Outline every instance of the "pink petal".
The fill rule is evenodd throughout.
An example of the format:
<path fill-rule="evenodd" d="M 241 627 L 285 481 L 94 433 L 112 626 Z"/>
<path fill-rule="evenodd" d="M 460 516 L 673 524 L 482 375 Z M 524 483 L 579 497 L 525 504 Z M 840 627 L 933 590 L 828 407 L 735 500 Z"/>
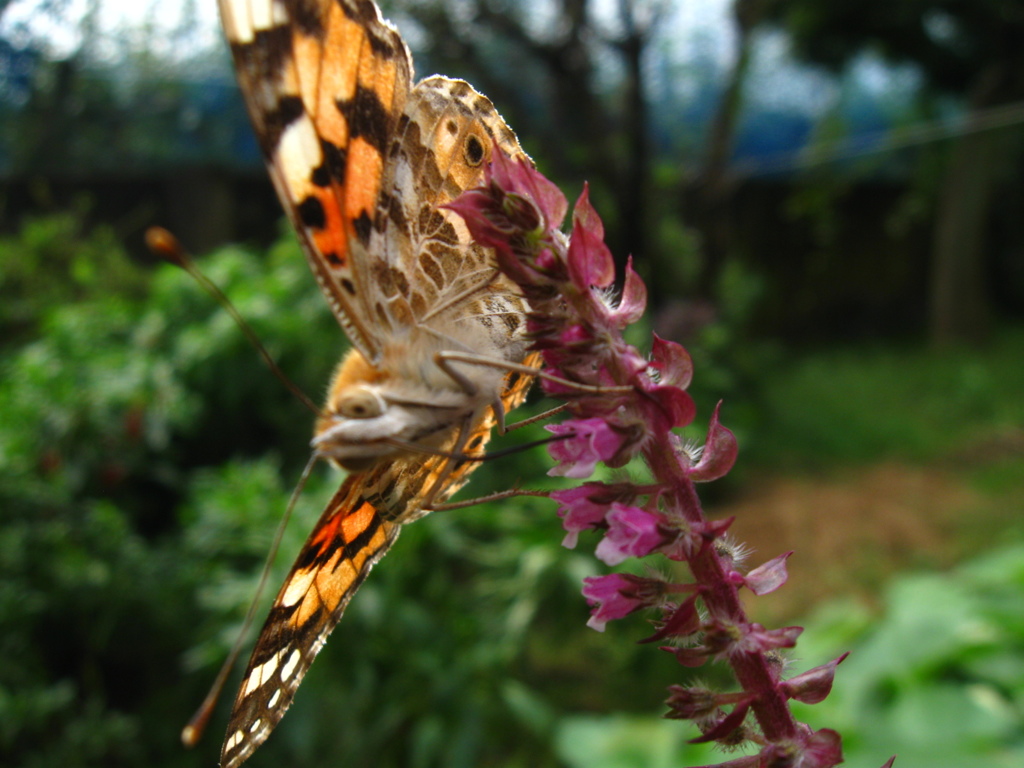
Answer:
<path fill-rule="evenodd" d="M 559 188 L 533 167 L 532 163 L 519 159 L 512 159 L 496 147 L 492 155 L 491 172 L 494 182 L 505 192 L 518 194 L 533 201 L 544 218 L 544 224 L 546 231 L 560 228 L 568 209 L 568 202 Z"/>
<path fill-rule="evenodd" d="M 654 333 L 651 357 L 651 362 L 661 375 L 660 383 L 686 390 L 692 380 L 693 370 L 692 359 L 684 347 L 674 342 L 661 339 L 658 335 Z"/>
<path fill-rule="evenodd" d="M 765 595 L 781 587 L 786 581 L 788 577 L 786 566 L 786 561 L 794 552 L 788 552 L 765 563 L 749 572 L 743 579 L 743 583 L 756 595 Z"/>
<path fill-rule="evenodd" d="M 577 542 L 579 532 L 601 526 L 610 507 L 610 502 L 604 503 L 593 502 L 592 497 L 606 491 L 606 485 L 599 483 L 587 483 L 579 487 L 551 492 L 550 497 L 559 504 L 558 514 L 563 520 L 563 527 L 568 532 L 562 543 L 567 548 L 574 548 Z"/>
<path fill-rule="evenodd" d="M 660 641 L 668 637 L 687 637 L 700 629 L 700 617 L 696 607 L 696 593 L 678 607 L 660 629 L 652 635 L 637 642 L 641 644 Z"/>
<path fill-rule="evenodd" d="M 631 507 L 614 502 L 606 518 L 609 527 L 595 551 L 595 555 L 608 565 L 616 565 L 631 557 L 644 557 L 666 542 L 660 526 L 660 517 L 637 507 Z"/>
<path fill-rule="evenodd" d="M 849 653 L 844 653 L 839 657 L 829 662 L 782 682 L 782 689 L 787 696 L 807 704 L 815 704 L 825 699 L 832 689 L 836 667 L 847 657 Z"/>
<path fill-rule="evenodd" d="M 647 288 L 639 276 L 632 268 L 632 257 L 630 256 L 627 262 L 623 290 L 619 302 L 611 316 L 616 325 L 621 328 L 636 322 L 642 318 L 646 307 L 647 297 Z"/>
<path fill-rule="evenodd" d="M 750 706 L 753 701 L 752 697 L 736 704 L 730 713 L 711 729 L 698 738 L 692 739 L 689 743 L 706 743 L 730 736 L 736 729 L 742 725 Z"/>
<path fill-rule="evenodd" d="M 625 439 L 603 419 L 595 417 L 581 420 L 569 420 L 560 424 L 545 426 L 546 429 L 557 436 L 568 435 L 566 439 L 548 444 L 548 452 L 559 464 L 547 472 L 552 476 L 562 476 L 578 479 L 590 477 L 599 461 L 607 461 L 615 456 Z"/>
<path fill-rule="evenodd" d="M 836 731 L 829 729 L 821 729 L 812 734 L 806 744 L 806 748 L 800 768 L 831 768 L 843 762 L 841 743 L 841 737 Z"/>
<path fill-rule="evenodd" d="M 612 255 L 604 242 L 604 228 L 599 216 L 590 203 L 588 189 L 585 187 L 575 207 L 573 228 L 566 258 L 571 281 L 580 290 L 587 291 L 592 287 L 605 288 L 614 281 L 614 263 Z"/>
<path fill-rule="evenodd" d="M 738 454 L 738 445 L 734 434 L 719 423 L 719 415 L 721 402 L 719 402 L 713 414 L 704 448 L 699 461 L 688 473 L 691 479 L 696 482 L 706 482 L 716 480 L 722 477 L 732 469 Z"/>
<path fill-rule="evenodd" d="M 608 621 L 622 618 L 642 608 L 649 606 L 655 594 L 660 591 L 661 582 L 653 586 L 647 583 L 653 580 L 622 574 L 613 574 L 604 576 L 585 578 L 582 593 L 589 603 L 598 605 L 592 614 L 586 625 L 602 633 Z"/>

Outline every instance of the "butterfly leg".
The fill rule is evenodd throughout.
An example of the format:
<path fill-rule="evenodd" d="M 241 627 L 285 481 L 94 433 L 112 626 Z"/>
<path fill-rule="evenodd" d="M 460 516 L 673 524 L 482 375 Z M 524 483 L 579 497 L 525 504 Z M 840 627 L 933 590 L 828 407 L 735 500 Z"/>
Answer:
<path fill-rule="evenodd" d="M 493 368 L 535 376 L 581 392 L 596 394 L 625 394 L 633 391 L 634 387 L 630 385 L 610 386 L 601 386 L 589 385 L 566 379 L 544 372 L 538 368 L 499 359 L 474 354 L 451 351 L 438 352 L 435 358 L 436 362 L 442 359 L 448 362 L 459 362 Z M 437 362 L 440 367 L 451 375 L 451 367 Z"/>
<path fill-rule="evenodd" d="M 475 397 L 478 393 L 478 387 L 471 381 L 469 377 L 457 370 L 451 363 L 458 359 L 451 356 L 459 353 L 443 352 L 439 352 L 434 357 L 434 361 L 437 366 L 463 389 L 466 394 L 471 397 Z"/>
<path fill-rule="evenodd" d="M 453 359 L 451 355 L 460 353 L 440 352 L 435 355 L 435 363 L 471 397 L 477 394 L 478 388 L 466 375 L 458 371 L 453 365 Z M 506 409 L 501 395 L 495 397 L 491 405 L 496 422 L 496 428 L 499 435 L 504 435 L 507 431 L 505 419 Z M 534 371 L 527 366 L 518 366 L 525 370 Z M 460 360 L 464 362 L 472 362 L 468 360 Z M 496 360 L 495 363 L 504 363 Z"/>
<path fill-rule="evenodd" d="M 436 476 L 429 486 L 424 494 L 424 501 L 420 508 L 426 512 L 434 509 L 434 503 L 441 491 L 447 487 L 449 478 L 455 470 L 457 461 L 456 457 L 461 456 L 462 452 L 469 440 L 471 429 L 471 424 L 476 420 L 468 417 L 460 426 L 458 434 L 450 452 Z"/>

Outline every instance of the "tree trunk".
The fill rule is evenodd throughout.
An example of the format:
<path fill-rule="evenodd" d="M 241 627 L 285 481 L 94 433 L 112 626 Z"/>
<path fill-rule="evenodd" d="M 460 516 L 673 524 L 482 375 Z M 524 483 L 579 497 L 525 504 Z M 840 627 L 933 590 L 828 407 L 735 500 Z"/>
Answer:
<path fill-rule="evenodd" d="M 704 262 L 696 288 L 697 297 L 714 299 L 721 273 L 732 243 L 730 205 L 733 189 L 728 172 L 742 100 L 742 93 L 750 65 L 752 31 L 762 18 L 764 4 L 759 0 L 735 0 L 733 11 L 737 34 L 737 49 L 727 83 L 710 125 L 706 145 L 704 164 L 695 182 L 695 209 L 688 217 L 703 236 L 702 249 Z"/>
<path fill-rule="evenodd" d="M 618 189 L 618 205 L 621 215 L 620 247 L 612 249 L 618 259 L 624 259 L 629 253 L 641 261 L 648 258 L 648 232 L 650 224 L 647 214 L 651 171 L 649 121 L 644 78 L 643 60 L 649 38 L 649 30 L 635 18 L 634 0 L 622 0 L 619 11 L 626 31 L 618 47 L 624 59 L 626 75 L 625 90 L 624 130 L 627 147 L 627 155 Z"/>
<path fill-rule="evenodd" d="M 942 184 L 936 213 L 930 291 L 929 335 L 932 343 L 940 346 L 958 342 L 981 342 L 988 336 L 991 324 L 991 314 L 986 276 L 986 228 L 999 157 L 992 135 L 985 132 L 963 136 L 955 143 Z"/>
<path fill-rule="evenodd" d="M 1002 175 L 1013 163 L 1017 141 L 1010 130 L 971 130 L 973 119 L 968 119 L 968 131 L 955 142 L 940 189 L 936 211 L 929 299 L 929 338 L 934 345 L 943 346 L 958 342 L 979 343 L 990 335 L 993 316 L 987 267 L 991 262 L 988 252 L 987 231 L 990 221 L 991 204 Z M 973 117 L 987 108 L 1019 98 L 1018 94 L 1005 92 L 1015 79 L 1001 63 L 994 63 L 980 73 L 972 90 L 970 108 Z"/>

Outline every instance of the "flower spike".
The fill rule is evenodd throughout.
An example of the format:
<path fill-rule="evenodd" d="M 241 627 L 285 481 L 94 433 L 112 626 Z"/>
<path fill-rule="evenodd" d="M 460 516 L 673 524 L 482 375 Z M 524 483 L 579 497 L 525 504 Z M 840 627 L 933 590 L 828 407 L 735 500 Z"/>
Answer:
<path fill-rule="evenodd" d="M 585 188 L 574 206 L 570 237 L 559 230 L 567 211 L 566 197 L 527 162 L 511 159 L 496 150 L 484 184 L 451 203 L 479 243 L 494 248 L 498 267 L 515 283 L 531 307 L 525 328 L 533 349 L 543 356 L 541 384 L 547 395 L 565 400 L 568 420 L 546 427 L 556 438 L 547 447 L 556 464 L 548 474 L 578 480 L 590 478 L 600 464 L 615 468 L 642 457 L 653 477 L 650 485 L 587 483 L 551 493 L 566 533 L 563 544 L 573 548 L 584 531 L 599 531 L 596 557 L 609 565 L 654 555 L 688 563 L 693 583 L 619 573 L 586 578 L 582 592 L 593 608 L 587 625 L 601 632 L 609 622 L 649 608 L 659 612 L 654 634 L 640 642 L 659 642 L 684 666 L 695 667 L 715 658 L 731 665 L 741 690 L 721 694 L 696 686 L 670 686 L 668 717 L 695 721 L 703 734 L 694 741 L 715 741 L 730 747 L 752 740 L 760 752 L 724 763 L 718 768 L 830 768 L 843 760 L 839 734 L 827 729 L 815 731 L 794 719 L 788 701 L 818 702 L 829 693 L 840 658 L 784 681 L 781 650 L 795 646 L 801 627 L 766 628 L 748 619 L 737 591 L 745 586 L 755 595 L 766 595 L 785 584 L 787 552 L 744 574 L 741 565 L 743 547 L 723 538 L 733 520 L 710 520 L 701 506 L 694 483 L 718 480 L 731 470 L 739 453 L 735 435 L 720 423 L 720 403 L 713 411 L 703 449 L 688 449 L 673 430 L 691 423 L 697 410 L 687 390 L 693 375 L 693 363 L 683 346 L 654 336 L 649 359 L 624 340 L 622 330 L 642 317 L 648 294 L 630 259 L 617 292 L 614 259 L 604 240 L 604 226 Z"/>

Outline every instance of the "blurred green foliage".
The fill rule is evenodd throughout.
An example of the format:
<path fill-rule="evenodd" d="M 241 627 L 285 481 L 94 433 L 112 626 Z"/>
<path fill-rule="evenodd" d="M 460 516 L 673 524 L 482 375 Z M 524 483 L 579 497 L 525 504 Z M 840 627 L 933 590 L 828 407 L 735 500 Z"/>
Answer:
<path fill-rule="evenodd" d="M 760 464 L 783 468 L 817 469 L 838 464 L 859 464 L 892 459 L 922 462 L 953 458 L 983 459 L 984 444 L 1019 435 L 1024 419 L 1024 328 L 1008 327 L 1001 330 L 989 345 L 930 350 L 908 344 L 846 347 L 784 359 L 760 378 L 762 411 L 744 457 Z"/>
<path fill-rule="evenodd" d="M 874 765 L 890 754 L 898 754 L 897 765 L 906 768 L 953 766 L 960 768 L 1007 768 L 1024 764 L 1024 615 L 1021 610 L 1024 587 L 1024 547 L 1018 544 L 993 551 L 950 572 L 904 575 L 887 587 L 881 612 L 849 601 L 831 603 L 816 611 L 799 643 L 801 657 L 809 661 L 833 657 L 851 648 L 851 656 L 840 665 L 831 697 L 812 708 L 797 704 L 798 716 L 826 722 L 843 733 L 847 763 L 854 765 Z"/>
<path fill-rule="evenodd" d="M 86 232 L 84 221 L 88 206 L 83 198 L 75 209 L 27 219 L 17 234 L 0 236 L 0 349 L 39 333 L 42 316 L 57 306 L 99 295 L 140 296 L 145 276 L 127 260 L 116 233 L 110 226 L 100 226 Z"/>

